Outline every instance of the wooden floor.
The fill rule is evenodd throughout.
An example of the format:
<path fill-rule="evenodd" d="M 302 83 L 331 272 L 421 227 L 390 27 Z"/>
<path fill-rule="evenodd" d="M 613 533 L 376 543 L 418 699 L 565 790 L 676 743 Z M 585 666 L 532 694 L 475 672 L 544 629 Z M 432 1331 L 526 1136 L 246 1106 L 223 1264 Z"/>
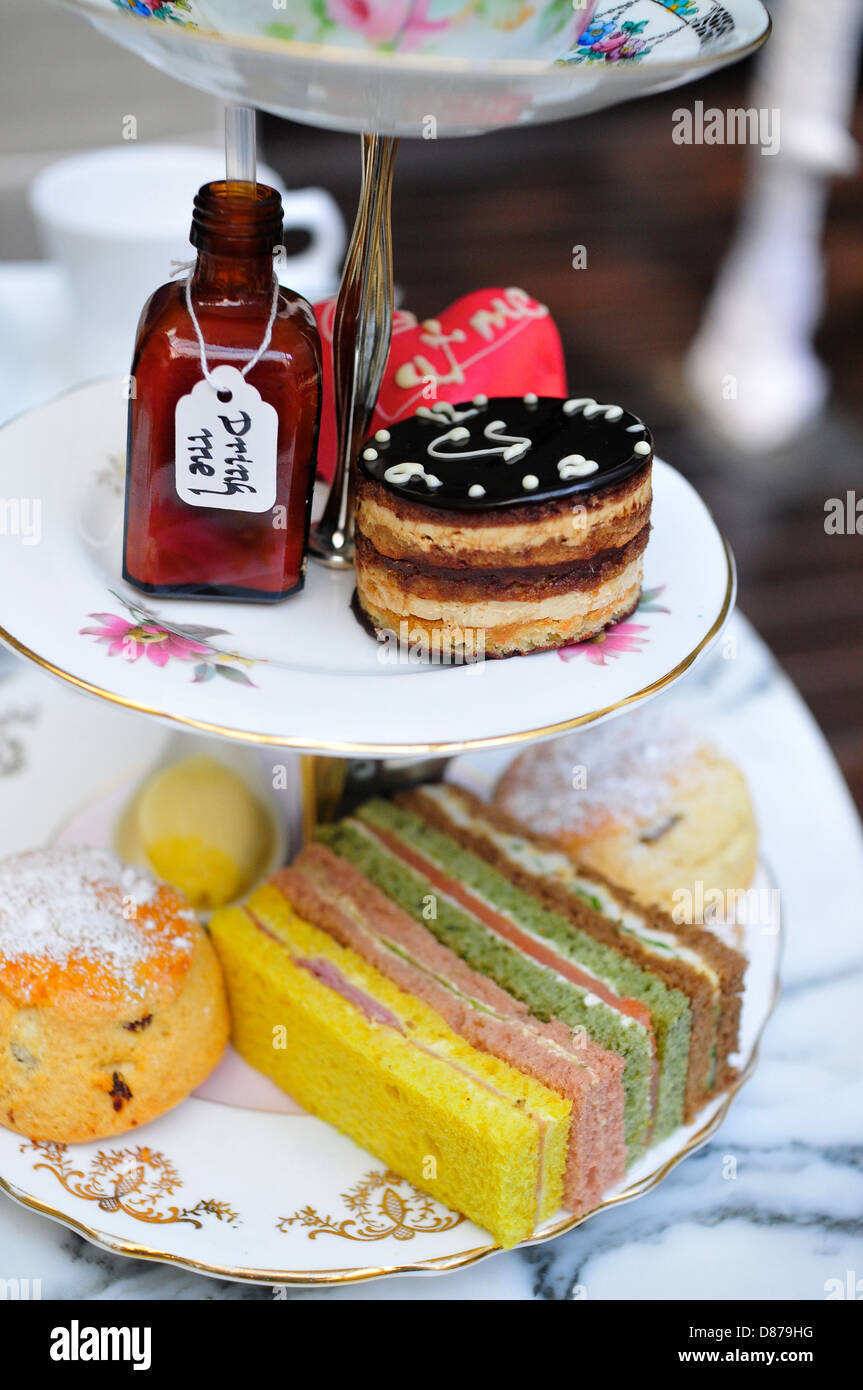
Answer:
<path fill-rule="evenodd" d="M 835 186 L 826 240 L 830 297 L 818 343 L 835 381 L 830 413 L 812 434 L 778 456 L 752 460 L 731 457 L 689 420 L 679 368 L 733 227 L 745 166 L 745 152 L 731 146 L 691 147 L 673 145 L 671 112 L 691 97 L 672 93 L 577 121 L 461 141 L 403 142 L 397 161 L 394 206 L 395 273 L 405 306 L 424 318 L 480 285 L 519 284 L 551 307 L 564 339 L 571 390 L 622 402 L 649 420 L 662 454 L 696 482 L 734 548 L 740 571 L 740 603 L 802 692 L 830 741 L 859 803 L 863 799 L 863 537 L 825 534 L 824 500 L 854 488 L 863 497 L 863 180 Z M 332 191 L 352 219 L 357 191 L 359 157 L 357 140 L 267 120 L 263 133 L 266 156 L 293 187 L 319 183 Z M 697 95 L 709 105 L 745 105 L 746 67 L 702 82 Z M 574 244 L 587 248 L 587 270 L 571 269 Z M 854 124 L 863 141 L 863 103 Z"/>

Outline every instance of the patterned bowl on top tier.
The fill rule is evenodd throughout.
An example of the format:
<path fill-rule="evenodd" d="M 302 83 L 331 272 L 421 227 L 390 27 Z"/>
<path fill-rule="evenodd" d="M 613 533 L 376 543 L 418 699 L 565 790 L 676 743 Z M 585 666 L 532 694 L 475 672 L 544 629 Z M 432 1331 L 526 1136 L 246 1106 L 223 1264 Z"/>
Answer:
<path fill-rule="evenodd" d="M 425 53 L 475 59 L 533 57 L 553 60 L 568 51 L 593 18 L 599 0 L 536 0 L 531 6 L 520 0 L 494 0 L 490 5 L 474 0 L 285 0 L 275 8 L 272 0 L 191 0 L 192 8 L 200 25 L 237 36 L 273 38 L 384 53 L 415 54 Z M 181 8 L 155 4 L 150 9 Z"/>
<path fill-rule="evenodd" d="M 100 31 L 175 78 L 232 101 L 325 128 L 424 139 L 469 135 L 529 122 L 547 122 L 600 109 L 657 90 L 666 90 L 754 52 L 768 36 L 771 20 L 761 0 L 583 0 L 365 0 L 63 0 L 87 16 Z"/>

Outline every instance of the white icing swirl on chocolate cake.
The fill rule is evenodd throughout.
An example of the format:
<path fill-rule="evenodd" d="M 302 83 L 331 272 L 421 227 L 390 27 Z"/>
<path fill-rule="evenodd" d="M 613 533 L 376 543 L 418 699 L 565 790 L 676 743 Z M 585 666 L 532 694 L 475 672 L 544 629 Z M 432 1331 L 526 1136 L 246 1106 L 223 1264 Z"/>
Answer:
<path fill-rule="evenodd" d="M 587 495 L 623 482 L 650 466 L 654 447 L 645 423 L 618 405 L 598 402 L 589 397 L 565 399 L 528 395 L 493 399 L 478 396 L 466 403 L 439 402 L 419 408 L 414 416 L 394 424 L 383 441 L 379 432 L 361 453 L 358 467 L 367 476 L 403 498 L 439 509 L 484 510 Z"/>

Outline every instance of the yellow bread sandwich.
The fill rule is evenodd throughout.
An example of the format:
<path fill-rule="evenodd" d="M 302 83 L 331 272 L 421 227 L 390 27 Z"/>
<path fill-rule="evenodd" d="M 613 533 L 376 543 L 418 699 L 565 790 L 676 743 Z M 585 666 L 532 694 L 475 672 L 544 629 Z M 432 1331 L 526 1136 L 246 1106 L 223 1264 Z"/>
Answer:
<path fill-rule="evenodd" d="M 334 1125 L 420 1189 L 487 1229 L 502 1246 L 511 1248 L 560 1207 L 572 1103 L 489 1054 L 479 1052 L 459 1037 L 429 1005 L 405 992 L 325 932 L 299 918 L 279 889 L 267 885 L 256 892 L 245 908 L 223 909 L 212 918 L 211 933 L 223 967 L 233 1014 L 233 1044 L 249 1063 L 269 1076 L 309 1111 Z"/>

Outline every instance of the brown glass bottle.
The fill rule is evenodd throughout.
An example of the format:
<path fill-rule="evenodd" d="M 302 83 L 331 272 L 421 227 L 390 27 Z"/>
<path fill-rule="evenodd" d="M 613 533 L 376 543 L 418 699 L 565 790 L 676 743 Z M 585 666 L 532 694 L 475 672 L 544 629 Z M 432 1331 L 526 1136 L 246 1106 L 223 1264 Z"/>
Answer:
<path fill-rule="evenodd" d="M 157 288 L 143 310 L 135 345 L 129 413 L 123 575 L 130 584 L 149 593 L 267 601 L 280 600 L 303 584 L 321 400 L 320 340 L 312 307 L 299 296 L 281 289 L 269 345 L 246 379 L 277 412 L 276 502 L 271 511 L 255 512 L 186 504 L 179 495 L 175 478 L 175 414 L 177 403 L 203 379 L 200 346 L 187 307 L 184 280 Z M 226 365 L 242 370 L 264 340 L 273 297 L 273 251 L 282 236 L 283 213 L 280 195 L 272 188 L 215 182 L 202 187 L 195 200 L 191 239 L 198 253 L 191 286 L 192 302 L 205 341 L 208 368 Z"/>

